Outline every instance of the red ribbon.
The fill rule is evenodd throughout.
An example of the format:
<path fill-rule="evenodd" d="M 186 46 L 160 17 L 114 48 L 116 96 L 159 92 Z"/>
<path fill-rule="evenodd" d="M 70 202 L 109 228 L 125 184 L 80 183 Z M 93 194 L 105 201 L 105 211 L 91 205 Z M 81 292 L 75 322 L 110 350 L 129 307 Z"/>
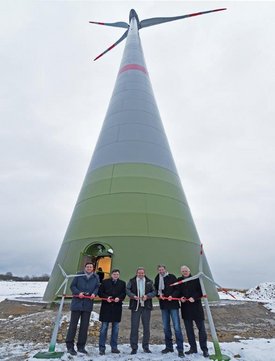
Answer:
<path fill-rule="evenodd" d="M 97 300 L 107 301 L 111 302 L 115 302 L 115 299 L 111 298 L 101 298 L 97 296 L 94 297 L 85 295 L 79 296 L 81 295 L 68 295 L 64 294 L 59 296 L 60 297 L 71 298 L 75 298 Z M 181 301 L 183 298 L 185 301 L 189 301 L 189 298 L 183 297 L 179 298 L 175 297 L 170 298 L 168 297 L 157 297 L 161 300 L 174 300 Z M 196 299 L 207 298 L 207 295 L 203 295 L 200 297 Z M 131 299 L 135 299 L 135 300 L 137 299 L 133 297 L 129 297 Z M 120 301 L 122 301 L 121 299 Z"/>
<path fill-rule="evenodd" d="M 95 300 L 93 299 L 98 300 L 99 300 L 115 302 L 115 299 L 111 298 L 101 298 L 97 296 L 94 297 L 85 295 L 79 296 L 81 295 L 69 295 L 64 294 L 59 296 L 59 297 L 72 298 L 88 299 Z"/>
<path fill-rule="evenodd" d="M 190 303 L 190 298 L 183 297 L 179 298 L 171 297 L 173 298 L 165 297 L 159 297 L 160 300 L 176 300 L 181 301 L 182 299 L 186 301 L 189 301 Z M 194 299 L 197 300 L 195 299 L 207 298 L 207 295 L 202 295 L 201 297 Z"/>

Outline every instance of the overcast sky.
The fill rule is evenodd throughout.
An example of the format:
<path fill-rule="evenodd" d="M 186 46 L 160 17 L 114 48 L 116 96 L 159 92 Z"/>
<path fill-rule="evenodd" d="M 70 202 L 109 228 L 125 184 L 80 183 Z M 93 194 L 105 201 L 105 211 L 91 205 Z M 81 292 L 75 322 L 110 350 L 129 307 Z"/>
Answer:
<path fill-rule="evenodd" d="M 0 273 L 11 272 L 18 275 L 50 273 L 59 250 L 98 137 L 114 85 L 125 43 L 121 44 L 95 63 L 91 60 L 118 39 L 125 30 L 88 24 L 90 20 L 111 22 L 128 20 L 130 8 L 134 8 L 141 19 L 153 17 L 180 15 L 227 6 L 227 11 L 192 18 L 141 30 L 140 34 L 146 61 L 158 106 L 183 186 L 214 277 L 224 287 L 252 287 L 262 281 L 275 281 L 274 251 L 275 229 L 275 111 L 275 19 L 275 2 L 205 1 L 131 1 L 23 1 L 1 0 L 0 5 L 0 107 L 0 154 L 1 230 Z"/>

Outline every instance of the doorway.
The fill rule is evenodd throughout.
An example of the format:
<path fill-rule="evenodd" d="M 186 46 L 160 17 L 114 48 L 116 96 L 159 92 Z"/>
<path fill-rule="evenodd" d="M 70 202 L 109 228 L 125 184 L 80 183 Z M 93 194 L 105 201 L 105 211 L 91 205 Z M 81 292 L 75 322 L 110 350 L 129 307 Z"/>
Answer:
<path fill-rule="evenodd" d="M 93 263 L 95 268 L 95 272 L 97 272 L 100 267 L 104 273 L 104 278 L 109 278 L 111 273 L 112 261 L 113 251 L 112 247 L 105 243 L 94 242 L 90 244 L 89 244 L 80 255 L 79 265 L 78 270 L 80 271 L 84 269 L 86 263 L 89 262 Z"/>

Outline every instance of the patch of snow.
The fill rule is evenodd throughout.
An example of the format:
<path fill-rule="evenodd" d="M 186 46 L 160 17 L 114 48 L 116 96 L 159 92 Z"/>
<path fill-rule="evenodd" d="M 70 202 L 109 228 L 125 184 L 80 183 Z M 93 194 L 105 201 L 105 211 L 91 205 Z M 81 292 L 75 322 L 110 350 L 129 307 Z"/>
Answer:
<path fill-rule="evenodd" d="M 272 301 L 275 302 L 275 283 L 273 282 L 265 282 L 260 284 L 254 288 L 249 289 L 245 294 L 247 298 L 255 300 L 264 302 L 268 302 Z"/>
<path fill-rule="evenodd" d="M 91 320 L 94 321 L 99 321 L 99 314 L 93 311 L 92 310 L 91 316 Z"/>
<path fill-rule="evenodd" d="M 270 311 L 274 313 L 275 313 L 275 302 L 269 302 L 271 303 L 266 303 L 264 306 Z"/>
<path fill-rule="evenodd" d="M 220 299 L 223 300 L 228 300 L 235 301 L 233 300 L 244 301 L 248 301 L 261 302 L 265 303 L 265 307 L 271 312 L 275 312 L 275 282 L 264 282 L 253 288 L 252 288 L 245 292 L 235 291 L 231 291 L 227 294 L 223 292 L 219 292 Z M 234 297 L 230 296 L 233 295 Z"/>
<path fill-rule="evenodd" d="M 34 298 L 39 297 L 37 298 L 42 298 L 46 288 L 47 284 L 47 282 L 26 282 L 4 281 L 0 281 L 0 302 L 4 300 L 5 299 L 10 299 L 14 300 L 18 298 Z"/>
<path fill-rule="evenodd" d="M 109 345 L 106 349 L 106 356 L 98 356 L 98 348 L 93 346 L 87 345 L 88 355 L 79 354 L 73 357 L 66 353 L 59 359 L 62 361 L 71 361 L 72 359 L 76 361 L 89 361 L 97 359 L 101 361 L 113 360 L 126 361 L 157 361 L 161 360 L 166 361 L 179 361 L 176 351 L 167 355 L 162 355 L 161 350 L 165 347 L 162 345 L 152 345 L 150 346 L 152 354 L 147 354 L 143 352 L 141 344 L 136 355 L 130 355 L 130 345 L 124 344 L 119 346 L 121 354 L 112 354 Z M 225 343 L 220 343 L 222 354 L 229 356 L 232 360 L 237 359 L 241 361 L 270 361 L 274 360 L 275 339 L 250 339 L 248 340 L 238 340 L 237 342 Z M 0 346 L 1 359 L 4 361 L 22 361 L 20 360 L 32 361 L 36 360 L 33 356 L 39 352 L 47 352 L 48 348 L 45 344 L 19 343 L 6 342 Z M 190 355 L 184 359 L 187 361 L 205 361 L 205 359 L 200 351 L 195 355 Z M 208 342 L 208 346 L 210 355 L 214 353 L 214 349 L 212 343 Z M 56 352 L 65 351 L 65 345 L 57 345 Z M 51 361 L 55 359 L 47 359 Z"/>
<path fill-rule="evenodd" d="M 230 300 L 234 301 L 235 300 L 242 301 L 247 300 L 244 292 L 236 291 L 230 291 L 227 293 L 219 291 L 219 296 L 221 300 Z"/>

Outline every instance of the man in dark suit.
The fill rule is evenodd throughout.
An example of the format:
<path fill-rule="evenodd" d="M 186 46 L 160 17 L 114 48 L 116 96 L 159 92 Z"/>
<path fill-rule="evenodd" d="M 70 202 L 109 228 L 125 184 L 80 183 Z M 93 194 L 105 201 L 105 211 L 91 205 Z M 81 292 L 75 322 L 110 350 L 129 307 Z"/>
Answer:
<path fill-rule="evenodd" d="M 87 339 L 88 330 L 91 312 L 93 309 L 93 299 L 97 294 L 99 285 L 99 281 L 98 277 L 94 272 L 94 267 L 92 263 L 86 263 L 84 272 L 80 272 L 73 280 L 70 287 L 73 295 L 73 298 L 71 304 L 71 318 L 69 328 L 67 333 L 66 342 L 68 352 L 72 355 L 76 355 L 77 353 L 74 348 L 74 341 L 76 333 L 78 322 L 80 318 L 80 323 L 77 346 L 78 352 L 82 353 L 87 354 L 85 347 Z M 90 295 L 90 298 L 86 297 Z"/>
<path fill-rule="evenodd" d="M 119 324 L 121 320 L 122 310 L 122 302 L 126 296 L 126 283 L 119 279 L 120 275 L 120 271 L 118 269 L 114 269 L 111 273 L 111 278 L 103 280 L 99 289 L 98 295 L 103 299 L 101 304 L 99 320 L 102 322 L 101 325 L 99 341 L 99 354 L 104 356 L 106 348 L 105 345 L 106 341 L 109 323 L 112 323 L 111 340 L 110 339 L 111 351 L 113 353 L 121 353 L 118 349 L 117 344 L 119 329 Z"/>
<path fill-rule="evenodd" d="M 179 294 L 181 298 L 181 310 L 182 318 L 184 322 L 187 336 L 190 346 L 190 350 L 185 353 L 190 354 L 197 353 L 197 346 L 195 338 L 193 321 L 195 322 L 199 332 L 199 341 L 200 347 L 203 352 L 203 357 L 209 357 L 207 345 L 207 334 L 205 329 L 204 318 L 204 313 L 201 301 L 202 293 L 200 284 L 199 279 L 196 279 L 183 283 L 178 286 Z M 187 279 L 191 277 L 191 273 L 190 269 L 186 266 L 182 266 L 181 271 L 182 277 L 178 278 L 179 281 Z"/>
<path fill-rule="evenodd" d="M 131 354 L 136 354 L 138 347 L 138 333 L 139 329 L 140 319 L 142 320 L 143 330 L 143 336 L 142 345 L 144 352 L 151 353 L 149 348 L 150 330 L 150 325 L 151 311 L 153 306 L 152 303 L 152 299 L 156 294 L 152 280 L 145 276 L 145 270 L 143 267 L 139 267 L 136 272 L 136 276 L 129 280 L 127 284 L 126 291 L 127 295 L 130 297 L 129 309 L 131 310 L 131 323 L 130 344 L 132 349 Z"/>

